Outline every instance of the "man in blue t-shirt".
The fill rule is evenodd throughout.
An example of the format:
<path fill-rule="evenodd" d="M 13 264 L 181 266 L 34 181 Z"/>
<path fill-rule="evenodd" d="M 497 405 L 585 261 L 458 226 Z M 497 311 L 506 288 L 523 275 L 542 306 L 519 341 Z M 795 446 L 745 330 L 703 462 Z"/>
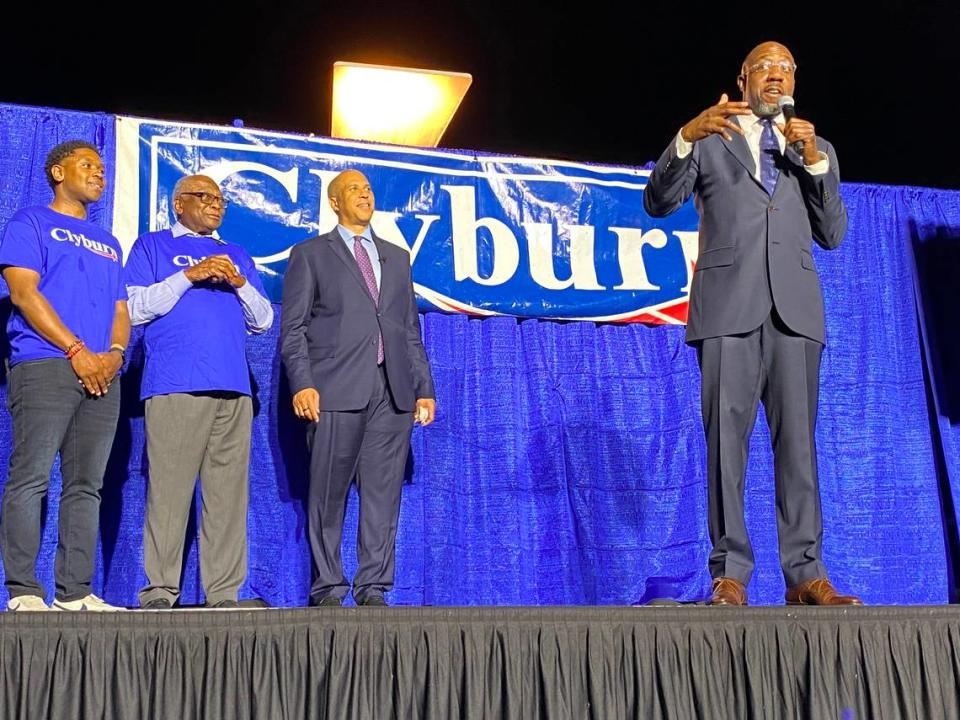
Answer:
<path fill-rule="evenodd" d="M 171 229 L 143 234 L 133 245 L 125 270 L 131 323 L 145 324 L 144 341 L 146 358 L 141 389 L 145 410 L 149 479 L 144 535 L 144 564 L 148 582 L 139 594 L 141 608 L 159 610 L 170 609 L 179 596 L 186 526 L 198 472 L 202 496 L 200 566 L 207 607 L 237 608 L 237 595 L 247 573 L 247 532 L 248 479 L 252 416 L 251 387 L 245 353 L 246 333 L 262 333 L 273 325 L 273 309 L 265 294 L 253 260 L 243 248 L 222 241 L 216 234 L 228 205 L 218 186 L 210 177 L 195 175 L 179 180 L 171 197 L 178 222 Z"/>
<path fill-rule="evenodd" d="M 10 610 L 118 610 L 91 593 L 98 526 L 101 487 L 118 420 L 121 386 L 114 382 L 122 366 L 130 330 L 119 243 L 109 232 L 87 221 L 87 206 L 100 198 L 105 186 L 104 167 L 96 147 L 83 141 L 70 141 L 54 147 L 47 156 L 45 173 L 55 195 L 50 205 L 25 208 L 14 214 L 0 242 L 0 266 L 14 306 L 7 328 L 11 351 L 7 398 L 13 422 L 13 449 L 3 498 L 0 537 Z M 36 577 L 35 566 L 41 538 L 41 504 L 48 487 L 51 469 L 58 452 L 61 460 L 62 490 L 59 509 L 59 537 L 55 566 L 55 600 L 50 608 L 45 603 L 45 591 Z"/>

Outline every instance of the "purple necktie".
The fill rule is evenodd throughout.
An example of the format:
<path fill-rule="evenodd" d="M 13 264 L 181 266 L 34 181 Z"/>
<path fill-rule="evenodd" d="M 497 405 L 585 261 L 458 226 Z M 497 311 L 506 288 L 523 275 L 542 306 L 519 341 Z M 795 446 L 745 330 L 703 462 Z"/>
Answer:
<path fill-rule="evenodd" d="M 760 175 L 761 183 L 771 197 L 774 193 L 779 173 L 775 160 L 781 151 L 773 129 L 773 119 L 768 117 L 762 119 L 763 129 L 760 140 Z"/>
<path fill-rule="evenodd" d="M 374 302 L 375 306 L 379 306 L 379 290 L 377 285 L 376 278 L 370 258 L 362 243 L 362 236 L 354 236 L 354 252 L 356 261 L 361 274 L 366 284 L 369 293 Z M 378 340 L 377 361 L 378 365 L 384 363 L 384 349 L 383 344 L 382 335 L 378 330 Z"/>

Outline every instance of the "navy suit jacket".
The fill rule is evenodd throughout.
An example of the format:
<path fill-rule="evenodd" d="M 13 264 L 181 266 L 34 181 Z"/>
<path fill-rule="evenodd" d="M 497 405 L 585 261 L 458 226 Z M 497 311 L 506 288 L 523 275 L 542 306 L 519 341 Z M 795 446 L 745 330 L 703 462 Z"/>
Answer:
<path fill-rule="evenodd" d="M 664 216 L 676 210 L 694 193 L 699 217 L 699 253 L 692 285 L 686 339 L 689 344 L 706 338 L 747 333 L 762 325 L 774 305 L 783 321 L 795 332 L 822 344 L 825 340 L 823 303 L 819 280 L 811 252 L 811 238 L 827 250 L 838 246 L 847 230 L 847 214 L 839 192 L 840 177 L 834 147 L 818 136 L 817 147 L 828 155 L 830 170 L 824 175 L 811 175 L 803 166 L 802 158 L 789 147 L 778 157 L 779 179 L 772 197 L 754 177 L 755 165 L 745 137 L 734 133 L 731 142 L 715 134 L 695 143 L 691 154 L 679 159 L 673 141 L 658 161 L 644 193 L 644 207 L 651 216 Z"/>
<path fill-rule="evenodd" d="M 292 393 L 311 387 L 319 390 L 321 411 L 359 410 L 366 407 L 370 399 L 376 366 L 378 329 L 382 332 L 386 373 L 395 404 L 400 411 L 413 411 L 417 398 L 434 398 L 434 389 L 430 370 L 422 342 L 412 282 L 409 252 L 373 236 L 381 261 L 381 275 L 379 308 L 374 303 L 354 258 L 346 246 L 338 230 L 334 228 L 331 232 L 308 240 L 292 248 L 284 280 L 281 325 L 281 352 Z"/>

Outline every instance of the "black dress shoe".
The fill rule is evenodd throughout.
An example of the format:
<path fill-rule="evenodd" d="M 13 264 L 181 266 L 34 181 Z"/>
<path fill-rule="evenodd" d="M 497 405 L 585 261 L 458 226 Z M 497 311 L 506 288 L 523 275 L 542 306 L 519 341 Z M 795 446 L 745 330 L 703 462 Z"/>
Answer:
<path fill-rule="evenodd" d="M 357 606 L 374 607 L 385 607 L 388 605 L 384 597 L 379 594 L 370 594 L 357 601 Z"/>
<path fill-rule="evenodd" d="M 168 599 L 160 597 L 149 601 L 140 608 L 143 610 L 152 610 L 156 611 L 165 610 L 172 610 L 172 603 Z"/>
<path fill-rule="evenodd" d="M 331 595 L 323 597 L 320 601 L 315 603 L 315 606 L 320 607 L 340 607 L 342 604 L 342 599 L 339 597 Z"/>
<path fill-rule="evenodd" d="M 212 604 L 208 603 L 204 606 L 209 609 L 227 610 L 230 609 L 239 609 L 239 605 L 238 601 L 230 599 L 225 599 Z"/>

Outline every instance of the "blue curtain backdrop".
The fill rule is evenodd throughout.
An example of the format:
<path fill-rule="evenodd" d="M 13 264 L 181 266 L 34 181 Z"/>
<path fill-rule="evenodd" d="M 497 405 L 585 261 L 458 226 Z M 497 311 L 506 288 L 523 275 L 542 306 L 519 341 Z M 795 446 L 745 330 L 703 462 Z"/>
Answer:
<path fill-rule="evenodd" d="M 603 325 L 499 318 L 480 320 L 434 313 L 422 316 L 424 337 L 438 389 L 438 422 L 415 431 L 398 536 L 397 604 L 624 604 L 666 597 L 688 601 L 703 598 L 708 590 L 703 440 L 695 353 L 683 344 L 683 328 Z M 847 184 L 842 189 L 850 214 L 850 231 L 839 251 L 816 253 L 827 306 L 828 346 L 824 354 L 818 440 L 827 565 L 838 584 L 874 603 L 942 603 L 952 599 L 960 455 L 960 356 L 953 319 L 960 295 L 960 192 Z M 257 387 L 251 472 L 250 571 L 245 596 L 260 595 L 276 605 L 305 604 L 311 574 L 305 524 L 306 464 L 302 427 L 289 410 L 289 393 L 280 371 L 277 331 L 249 339 L 248 356 Z M 142 355 L 135 332 L 128 373 L 123 377 L 124 408 L 103 492 L 101 554 L 94 587 L 113 603 L 133 605 L 143 578 L 141 541 L 146 479 L 142 406 L 137 400 Z M 93 140 L 110 160 L 114 154 L 112 116 L 26 108 L 0 111 L 0 226 L 20 207 L 50 200 L 41 172 L 45 152 L 55 143 L 75 136 Z M 783 583 L 777 559 L 770 438 L 761 418 L 754 433 L 747 482 L 748 521 L 759 564 L 750 590 L 753 602 L 782 603 Z M 54 472 L 39 568 L 40 578 L 51 588 L 59 478 Z M 184 573 L 183 602 L 201 602 L 195 529 L 192 525 Z M 11 436 L 9 415 L 0 411 L 0 484 L 5 483 Z M 356 498 L 349 506 L 344 546 L 349 573 L 354 569 Z M 113 194 L 109 189 L 91 219 L 109 228 Z"/>

